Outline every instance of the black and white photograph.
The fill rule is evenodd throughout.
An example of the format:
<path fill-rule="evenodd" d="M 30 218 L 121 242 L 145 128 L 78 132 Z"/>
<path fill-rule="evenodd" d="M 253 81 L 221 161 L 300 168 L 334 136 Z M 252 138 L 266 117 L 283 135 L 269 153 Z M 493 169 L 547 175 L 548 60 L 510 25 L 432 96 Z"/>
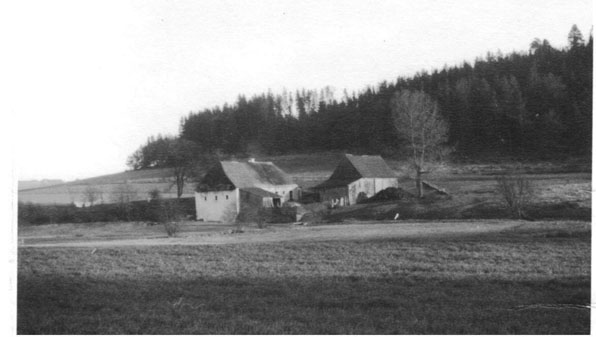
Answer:
<path fill-rule="evenodd" d="M 6 209 L 10 215 L 4 235 L 6 307 L 5 333 L 25 335 L 583 335 L 591 334 L 593 89 L 593 2 L 589 0 L 418 0 L 196 0 L 52 0 L 11 1 L 0 6 L 4 46 L 3 64 L 6 152 L 9 157 Z"/>

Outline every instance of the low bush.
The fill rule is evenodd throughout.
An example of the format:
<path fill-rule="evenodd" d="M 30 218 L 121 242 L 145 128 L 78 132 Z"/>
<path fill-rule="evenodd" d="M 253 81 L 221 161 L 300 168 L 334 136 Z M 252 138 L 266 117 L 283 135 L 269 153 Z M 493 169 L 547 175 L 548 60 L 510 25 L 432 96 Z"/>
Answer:
<path fill-rule="evenodd" d="M 171 237 L 176 235 L 179 231 L 179 227 L 177 223 L 175 222 L 164 222 L 164 227 L 168 236 Z"/>
<path fill-rule="evenodd" d="M 524 176 L 519 174 L 507 173 L 497 177 L 497 191 L 505 204 L 514 215 L 518 218 L 523 218 L 527 217 L 524 212 L 530 201 L 534 195 L 534 190 L 532 185 L 528 179 Z"/>
<path fill-rule="evenodd" d="M 357 202 L 360 203 L 373 203 L 394 200 L 401 200 L 405 198 L 411 199 L 415 197 L 414 196 L 401 188 L 389 187 L 379 192 L 373 196 L 367 199 Z"/>
<path fill-rule="evenodd" d="M 294 222 L 296 217 L 296 209 L 288 206 L 277 207 L 275 208 L 270 208 L 254 206 L 247 206 L 242 207 L 242 208 L 236 219 L 236 222 L 242 224 L 252 223 L 256 224 L 258 228 L 264 228 L 267 223 L 287 223 Z"/>
<path fill-rule="evenodd" d="M 244 205 L 241 209 L 236 218 L 235 221 L 239 228 L 244 224 L 252 223 L 256 224 L 258 228 L 264 228 L 266 220 L 270 217 L 270 213 L 267 208 L 249 205 Z"/>

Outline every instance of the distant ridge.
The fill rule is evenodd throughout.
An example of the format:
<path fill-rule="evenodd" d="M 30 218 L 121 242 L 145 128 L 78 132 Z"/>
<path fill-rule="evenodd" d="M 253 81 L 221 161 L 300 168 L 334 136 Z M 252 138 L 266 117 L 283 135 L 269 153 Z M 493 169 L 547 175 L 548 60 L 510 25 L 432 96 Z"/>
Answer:
<path fill-rule="evenodd" d="M 99 194 L 99 203 L 108 203 L 113 202 L 115 193 L 120 193 L 118 189 L 120 185 L 127 184 L 130 186 L 134 200 L 147 200 L 149 193 L 154 190 L 159 190 L 164 198 L 175 198 L 177 194 L 174 181 L 172 179 L 171 169 L 164 168 L 162 169 L 149 169 L 134 171 L 127 171 L 106 175 L 48 185 L 29 188 L 23 188 L 23 186 L 19 186 L 18 195 L 19 202 L 54 205 L 63 204 L 68 204 L 83 205 L 85 202 L 85 191 L 91 187 Z M 186 184 L 184 188 L 183 197 L 192 197 L 194 193 L 194 184 Z"/>
<path fill-rule="evenodd" d="M 18 181 L 18 190 L 31 189 L 35 188 L 46 187 L 60 184 L 64 183 L 64 181 L 59 179 L 43 179 L 41 180 L 26 180 Z"/>
<path fill-rule="evenodd" d="M 144 181 L 148 182 L 153 181 L 160 181 L 169 180 L 171 177 L 171 168 L 157 168 L 155 169 L 131 170 L 105 175 L 70 181 L 66 182 L 61 180 L 41 180 L 44 181 L 53 181 L 56 183 L 48 184 L 29 184 L 21 185 L 21 181 L 19 181 L 19 191 L 38 189 L 49 187 L 55 187 L 59 185 L 64 186 L 84 185 L 113 184 L 125 183 L 129 181 L 139 182 Z M 26 183 L 27 181 L 22 181 Z"/>

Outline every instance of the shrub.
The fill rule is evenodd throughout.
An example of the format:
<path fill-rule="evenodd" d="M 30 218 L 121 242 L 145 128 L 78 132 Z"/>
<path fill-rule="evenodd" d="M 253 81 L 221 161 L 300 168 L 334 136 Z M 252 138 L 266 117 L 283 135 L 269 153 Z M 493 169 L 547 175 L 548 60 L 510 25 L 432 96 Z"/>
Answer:
<path fill-rule="evenodd" d="M 236 218 L 236 223 L 245 224 L 251 223 L 256 224 L 257 227 L 261 229 L 266 227 L 266 223 L 290 223 L 295 221 L 296 217 L 296 208 L 285 204 L 281 207 L 277 207 L 271 208 L 246 204 L 241 207 L 240 212 Z"/>
<path fill-rule="evenodd" d="M 171 237 L 176 235 L 179 231 L 179 227 L 177 223 L 175 222 L 164 222 L 164 227 L 168 236 Z"/>
<path fill-rule="evenodd" d="M 155 222 L 162 223 L 167 234 L 170 237 L 174 236 L 179 230 L 178 221 L 184 218 L 184 213 L 178 199 L 170 200 L 166 200 L 162 199 L 160 194 L 153 191 L 150 194 L 151 198 L 150 203 L 150 212 L 149 212 L 151 220 Z"/>
<path fill-rule="evenodd" d="M 410 199 L 414 198 L 413 195 L 403 190 L 402 188 L 389 187 L 383 190 L 382 190 L 373 196 L 369 198 L 362 201 L 362 203 L 371 203 L 387 201 L 396 200 L 400 200 L 406 197 Z"/>
<path fill-rule="evenodd" d="M 247 205 L 243 205 L 236 219 L 237 224 L 250 223 L 255 223 L 258 228 L 265 228 L 265 223 L 271 216 L 271 210 L 261 206 Z"/>
<path fill-rule="evenodd" d="M 508 173 L 510 174 L 504 174 L 497 177 L 497 191 L 507 207 L 517 218 L 527 218 L 524 212 L 534 194 L 534 191 L 532 185 L 528 179 L 521 175 Z"/>
<path fill-rule="evenodd" d="M 356 203 L 358 204 L 366 202 L 366 201 L 368 198 L 366 193 L 362 192 L 360 192 L 357 196 L 357 198 Z"/>

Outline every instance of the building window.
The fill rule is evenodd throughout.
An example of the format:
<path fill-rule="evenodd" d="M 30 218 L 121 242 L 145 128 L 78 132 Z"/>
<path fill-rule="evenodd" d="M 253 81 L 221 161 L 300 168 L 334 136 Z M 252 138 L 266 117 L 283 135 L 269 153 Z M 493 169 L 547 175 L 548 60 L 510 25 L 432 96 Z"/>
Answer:
<path fill-rule="evenodd" d="M 215 201 L 219 200 L 218 199 L 218 198 L 219 197 L 215 196 Z"/>
<path fill-rule="evenodd" d="M 204 200 L 207 201 L 207 197 L 204 197 Z"/>
<path fill-rule="evenodd" d="M 226 200 L 230 199 L 229 198 L 229 197 L 230 196 L 226 195 Z"/>

